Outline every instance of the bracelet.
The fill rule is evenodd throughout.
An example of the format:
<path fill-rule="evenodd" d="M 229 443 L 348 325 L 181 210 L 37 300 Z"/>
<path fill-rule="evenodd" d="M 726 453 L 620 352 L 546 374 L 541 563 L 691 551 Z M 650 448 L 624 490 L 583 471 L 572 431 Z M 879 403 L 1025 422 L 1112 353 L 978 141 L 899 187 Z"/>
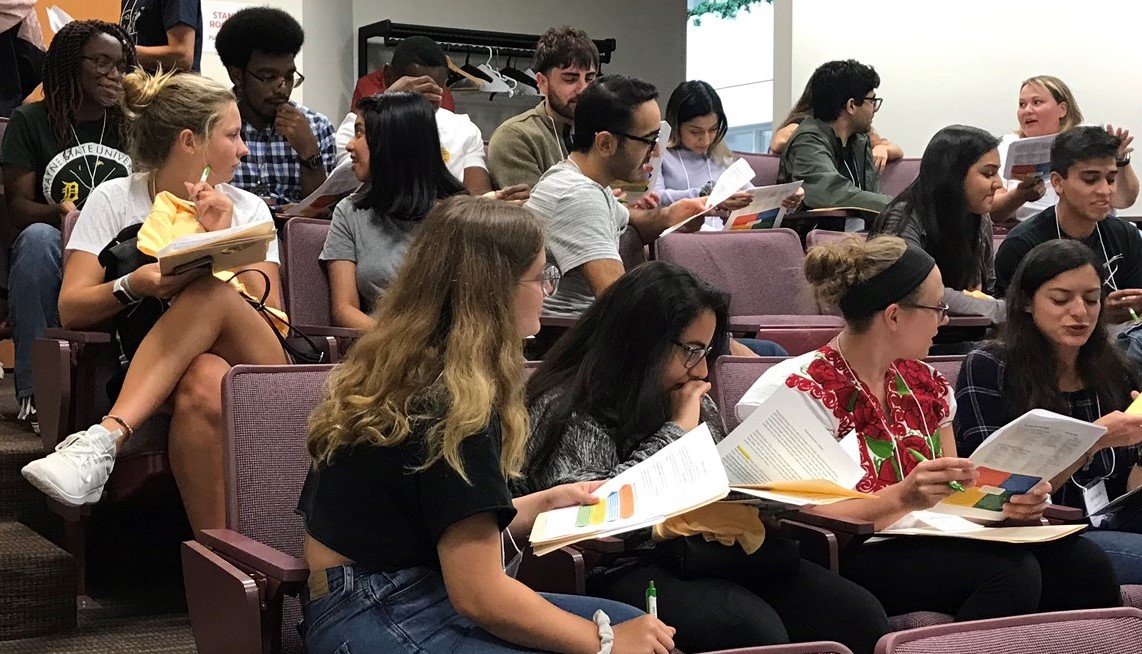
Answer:
<path fill-rule="evenodd" d="M 125 438 L 130 438 L 134 430 L 124 419 L 116 415 L 107 414 L 100 421 L 110 419 L 117 423 L 124 431 Z"/>
<path fill-rule="evenodd" d="M 611 654 L 614 642 L 614 634 L 610 622 L 609 616 L 601 610 L 596 610 L 593 615 L 593 619 L 598 628 L 600 643 L 600 649 L 598 654 Z"/>

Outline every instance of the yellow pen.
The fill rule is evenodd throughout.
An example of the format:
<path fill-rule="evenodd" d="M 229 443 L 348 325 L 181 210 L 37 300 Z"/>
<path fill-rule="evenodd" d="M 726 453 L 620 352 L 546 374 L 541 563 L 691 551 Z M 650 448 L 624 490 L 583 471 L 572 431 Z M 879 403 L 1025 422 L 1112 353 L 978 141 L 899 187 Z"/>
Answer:
<path fill-rule="evenodd" d="M 917 461 L 922 462 L 928 460 L 923 454 L 912 448 L 907 448 L 908 453 Z M 953 490 L 961 493 L 965 492 L 964 487 L 958 482 L 953 480 L 948 482 L 947 485 Z"/>

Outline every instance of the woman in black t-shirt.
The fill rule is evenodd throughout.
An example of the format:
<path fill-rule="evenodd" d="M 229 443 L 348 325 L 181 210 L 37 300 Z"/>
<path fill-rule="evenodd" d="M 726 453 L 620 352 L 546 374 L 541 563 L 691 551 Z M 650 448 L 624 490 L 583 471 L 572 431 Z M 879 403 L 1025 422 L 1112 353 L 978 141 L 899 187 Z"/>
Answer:
<path fill-rule="evenodd" d="M 304 598 L 305 642 L 309 653 L 361 651 L 408 652 L 620 652 L 665 654 L 673 647 L 672 628 L 625 605 L 594 598 L 537 594 L 503 573 L 501 531 L 515 538 L 525 537 L 539 511 L 593 501 L 589 494 L 599 482 L 566 485 L 512 500 L 506 480 L 520 473 L 529 422 L 524 404 L 522 339 L 537 332 L 544 297 L 554 292 L 559 270 L 545 266 L 543 227 L 528 211 L 494 201 L 459 196 L 436 204 L 380 305 L 377 323 L 362 336 L 330 379 L 326 398 L 311 417 L 308 447 L 315 460 L 298 504 L 308 531 L 304 552 L 311 571 Z"/>

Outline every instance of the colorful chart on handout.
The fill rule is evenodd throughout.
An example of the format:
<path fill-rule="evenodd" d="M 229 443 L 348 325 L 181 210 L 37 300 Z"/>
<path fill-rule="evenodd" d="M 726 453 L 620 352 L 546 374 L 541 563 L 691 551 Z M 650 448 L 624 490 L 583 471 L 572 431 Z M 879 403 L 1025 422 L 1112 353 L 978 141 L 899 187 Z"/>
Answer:
<path fill-rule="evenodd" d="M 1014 164 L 1011 169 L 1012 176 L 1035 175 L 1042 177 L 1045 179 L 1049 177 L 1050 173 L 1050 161 L 1046 161 L 1033 164 Z"/>
<path fill-rule="evenodd" d="M 980 466 L 975 469 L 980 473 L 976 485 L 965 489 L 962 493 L 957 492 L 944 499 L 942 503 L 990 511 L 1002 511 L 1002 506 L 1014 495 L 1025 494 L 1041 480 L 1037 477 L 1016 474 Z"/>
<path fill-rule="evenodd" d="M 576 527 L 584 527 L 597 525 L 631 517 L 634 513 L 635 504 L 634 489 L 630 484 L 626 484 L 594 505 L 580 507 L 576 521 Z"/>
<path fill-rule="evenodd" d="M 755 229 L 765 229 L 772 228 L 782 208 L 778 207 L 770 210 L 752 214 L 740 215 L 732 219 L 725 229 L 732 231 Z"/>

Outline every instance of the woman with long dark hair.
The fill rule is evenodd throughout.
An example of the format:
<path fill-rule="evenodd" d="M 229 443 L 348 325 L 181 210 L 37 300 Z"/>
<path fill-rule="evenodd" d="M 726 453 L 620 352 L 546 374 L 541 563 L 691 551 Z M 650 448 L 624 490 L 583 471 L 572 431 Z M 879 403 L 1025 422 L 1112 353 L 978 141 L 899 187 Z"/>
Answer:
<path fill-rule="evenodd" d="M 917 178 L 878 215 L 870 231 L 870 236 L 882 234 L 896 235 L 923 249 L 935 259 L 945 282 L 944 301 L 953 313 L 987 316 L 997 322 L 1003 320 L 1003 302 L 992 297 L 995 280 L 991 221 L 988 215 L 993 197 L 1003 183 L 999 173 L 998 138 L 978 128 L 953 124 L 937 132 L 925 149 Z"/>
<path fill-rule="evenodd" d="M 724 436 L 716 406 L 707 395 L 709 364 L 727 349 L 728 297 L 685 269 L 663 262 L 649 262 L 628 272 L 606 291 L 548 353 L 526 390 L 533 431 L 517 493 L 536 492 L 568 483 L 611 477 L 647 458 L 704 422 L 718 441 Z M 682 542 L 678 539 L 655 545 L 645 529 L 626 536 L 629 552 L 595 572 L 587 581 L 590 594 L 638 605 L 651 579 L 665 600 L 659 604 L 659 615 L 678 629 L 677 646 L 691 652 L 808 640 L 838 640 L 857 652 L 870 652 L 887 628 L 887 618 L 873 596 L 824 568 L 800 559 L 796 544 L 765 529 L 755 510 L 745 507 L 722 507 L 754 512 L 734 518 L 745 522 L 765 540 L 747 555 L 738 545 L 724 546 L 693 535 L 685 544 L 699 547 L 701 559 L 720 562 L 700 571 L 671 562 Z"/>
<path fill-rule="evenodd" d="M 962 408 L 955 418 L 956 445 L 966 457 L 996 430 L 1030 410 L 1038 407 L 1105 426 L 1108 430 L 1088 455 L 1051 482 L 1054 502 L 1094 512 L 1104 504 L 1142 485 L 1139 450 L 1142 439 L 1142 416 L 1122 413 L 1142 386 L 1142 375 L 1110 341 L 1105 323 L 1099 320 L 1102 307 L 1101 288 L 1105 273 L 1091 250 L 1080 242 L 1061 238 L 1034 247 L 1019 265 L 1007 295 L 1008 317 L 1000 338 L 969 354 L 961 370 L 955 397 Z M 1106 550 L 1122 583 L 1142 583 L 1142 504 L 1134 503 L 1095 521 L 1095 528 L 1086 534 Z"/>
<path fill-rule="evenodd" d="M 440 153 L 440 142 L 432 107 L 423 96 L 413 93 L 388 93 L 361 100 L 353 138 L 347 146 L 354 174 L 364 184 L 358 193 L 341 201 L 334 210 L 329 234 L 320 257 L 328 265 L 333 321 L 338 326 L 366 329 L 374 323 L 370 313 L 378 298 L 393 279 L 422 220 L 438 200 L 465 192 L 462 184 L 448 171 Z"/>

